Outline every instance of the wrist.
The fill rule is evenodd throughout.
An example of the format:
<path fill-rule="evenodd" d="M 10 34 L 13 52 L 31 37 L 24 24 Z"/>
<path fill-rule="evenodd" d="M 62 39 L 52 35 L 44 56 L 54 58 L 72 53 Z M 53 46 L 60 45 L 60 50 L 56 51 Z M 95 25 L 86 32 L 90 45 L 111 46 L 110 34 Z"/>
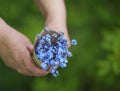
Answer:
<path fill-rule="evenodd" d="M 52 30 L 57 31 L 55 32 L 60 32 L 60 31 L 64 32 L 68 30 L 67 29 L 66 24 L 64 24 L 60 23 L 52 21 L 50 22 L 45 23 L 45 26 Z"/>
<path fill-rule="evenodd" d="M 58 14 L 51 14 L 46 17 L 46 22 L 47 24 L 50 23 L 60 24 L 61 26 L 61 24 L 65 26 L 66 24 L 66 15 Z"/>
<path fill-rule="evenodd" d="M 63 17 L 59 17 L 55 15 L 56 16 L 48 16 L 46 19 L 45 26 L 50 28 L 54 30 L 66 30 L 67 26 L 66 28 L 66 17 L 65 16 Z"/>

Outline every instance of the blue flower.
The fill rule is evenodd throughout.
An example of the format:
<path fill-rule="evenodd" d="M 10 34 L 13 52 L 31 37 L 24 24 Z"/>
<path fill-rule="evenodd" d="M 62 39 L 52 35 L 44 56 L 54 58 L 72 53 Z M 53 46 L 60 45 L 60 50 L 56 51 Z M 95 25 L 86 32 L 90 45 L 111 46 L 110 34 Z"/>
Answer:
<path fill-rule="evenodd" d="M 59 75 L 59 71 L 56 70 L 53 74 L 54 77 L 57 77 Z"/>
<path fill-rule="evenodd" d="M 51 35 L 48 34 L 44 35 L 48 38 L 51 38 Z"/>
<path fill-rule="evenodd" d="M 50 50 L 49 52 L 48 50 L 47 55 L 49 58 L 50 59 L 52 59 L 54 55 L 53 54 Z"/>
<path fill-rule="evenodd" d="M 36 38 L 39 38 L 41 35 L 42 34 L 36 34 Z"/>
<path fill-rule="evenodd" d="M 42 46 L 46 49 L 49 49 L 48 45 L 46 45 Z"/>
<path fill-rule="evenodd" d="M 60 67 L 63 68 L 65 68 L 67 66 L 66 63 L 60 63 Z"/>
<path fill-rule="evenodd" d="M 47 64 L 43 62 L 42 64 L 41 62 L 41 68 L 45 70 L 48 70 L 49 68 Z"/>
<path fill-rule="evenodd" d="M 66 60 L 64 60 L 65 63 L 69 63 L 68 62 L 67 58 Z"/>
<path fill-rule="evenodd" d="M 57 34 L 55 33 L 53 33 L 52 36 L 53 37 L 57 38 Z"/>
<path fill-rule="evenodd" d="M 55 73 L 56 69 L 52 68 L 51 70 L 50 68 L 50 73 Z"/>
<path fill-rule="evenodd" d="M 65 38 L 63 36 L 59 36 L 58 39 L 59 42 L 63 42 Z"/>
<path fill-rule="evenodd" d="M 45 38 L 47 37 L 43 36 L 42 37 L 40 40 L 42 39 L 45 40 Z"/>
<path fill-rule="evenodd" d="M 54 60 L 50 60 L 50 65 L 53 66 L 55 65 L 55 61 Z"/>
<path fill-rule="evenodd" d="M 60 35 L 64 35 L 64 31 L 63 33 L 61 30 Z"/>
<path fill-rule="evenodd" d="M 74 38 L 71 42 L 72 45 L 77 45 L 77 42 Z"/>
<path fill-rule="evenodd" d="M 70 52 L 67 53 L 68 57 L 72 57 L 72 53 Z"/>
<path fill-rule="evenodd" d="M 49 30 L 46 26 L 44 30 L 47 32 L 51 31 Z"/>
<path fill-rule="evenodd" d="M 45 43 L 45 40 L 42 39 L 38 42 L 42 43 Z"/>

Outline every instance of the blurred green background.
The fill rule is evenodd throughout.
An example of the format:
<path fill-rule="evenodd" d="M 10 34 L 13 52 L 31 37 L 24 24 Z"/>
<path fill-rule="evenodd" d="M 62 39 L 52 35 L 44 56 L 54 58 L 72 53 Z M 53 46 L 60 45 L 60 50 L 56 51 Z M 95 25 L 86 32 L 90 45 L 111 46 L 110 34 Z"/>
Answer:
<path fill-rule="evenodd" d="M 50 75 L 43 77 L 30 77 L 21 75 L 15 71 L 10 69 L 11 68 L 6 67 L 2 61 L 0 61 L 0 91 L 120 91 L 120 0 L 65 0 L 68 14 L 68 28 L 71 39 L 77 39 L 78 43 L 78 45 L 71 48 L 72 54 L 73 52 L 73 57 L 69 59 L 69 63 L 67 68 L 65 69 L 60 69 L 60 76 L 56 78 L 54 78 Z M 0 17 L 2 17 L 7 23 L 27 36 L 33 43 L 36 33 L 40 33 L 44 26 L 44 20 L 33 0 L 0 0 Z"/>

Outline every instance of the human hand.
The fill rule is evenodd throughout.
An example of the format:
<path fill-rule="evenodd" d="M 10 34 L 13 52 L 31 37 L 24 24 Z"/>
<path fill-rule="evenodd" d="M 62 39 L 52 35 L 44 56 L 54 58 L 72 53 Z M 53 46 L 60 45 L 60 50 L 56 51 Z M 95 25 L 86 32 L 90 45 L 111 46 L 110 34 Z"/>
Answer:
<path fill-rule="evenodd" d="M 48 20 L 45 26 L 51 30 L 52 30 L 59 33 L 62 32 L 64 33 L 65 40 L 66 38 L 68 41 L 68 47 L 72 46 L 71 45 L 70 38 L 68 32 L 67 26 L 59 23 L 57 24 L 56 20 L 55 22 L 50 21 L 49 23 Z"/>
<path fill-rule="evenodd" d="M 41 76 L 45 75 L 49 73 L 48 71 L 45 71 L 36 66 L 33 61 L 31 56 L 32 54 L 33 45 L 32 44 L 28 39 L 26 36 L 25 38 L 25 36 L 14 29 L 12 28 L 8 25 L 0 18 L 0 56 L 5 64 L 9 67 L 10 67 L 18 71 L 19 73 L 30 76 Z"/>
<path fill-rule="evenodd" d="M 67 40 L 68 38 L 68 46 L 69 48 L 71 43 L 70 42 L 69 35 L 68 33 L 66 23 L 67 25 L 66 16 L 66 11 L 65 4 L 64 0 L 51 0 L 53 1 L 49 0 L 35 0 L 35 1 L 39 8 L 41 12 L 45 18 L 46 22 L 45 20 L 45 27 L 47 27 L 51 30 L 53 30 L 57 32 L 61 32 L 60 31 L 64 32 L 64 36 Z"/>

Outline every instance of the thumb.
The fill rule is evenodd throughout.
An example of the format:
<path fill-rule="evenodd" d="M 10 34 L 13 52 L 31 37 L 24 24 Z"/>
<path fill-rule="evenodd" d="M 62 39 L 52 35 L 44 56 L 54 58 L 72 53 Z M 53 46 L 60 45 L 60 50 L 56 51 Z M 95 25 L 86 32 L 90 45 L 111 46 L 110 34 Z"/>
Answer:
<path fill-rule="evenodd" d="M 27 49 L 29 52 L 31 56 L 33 53 L 33 49 L 34 47 L 32 43 L 29 43 L 27 46 Z"/>

